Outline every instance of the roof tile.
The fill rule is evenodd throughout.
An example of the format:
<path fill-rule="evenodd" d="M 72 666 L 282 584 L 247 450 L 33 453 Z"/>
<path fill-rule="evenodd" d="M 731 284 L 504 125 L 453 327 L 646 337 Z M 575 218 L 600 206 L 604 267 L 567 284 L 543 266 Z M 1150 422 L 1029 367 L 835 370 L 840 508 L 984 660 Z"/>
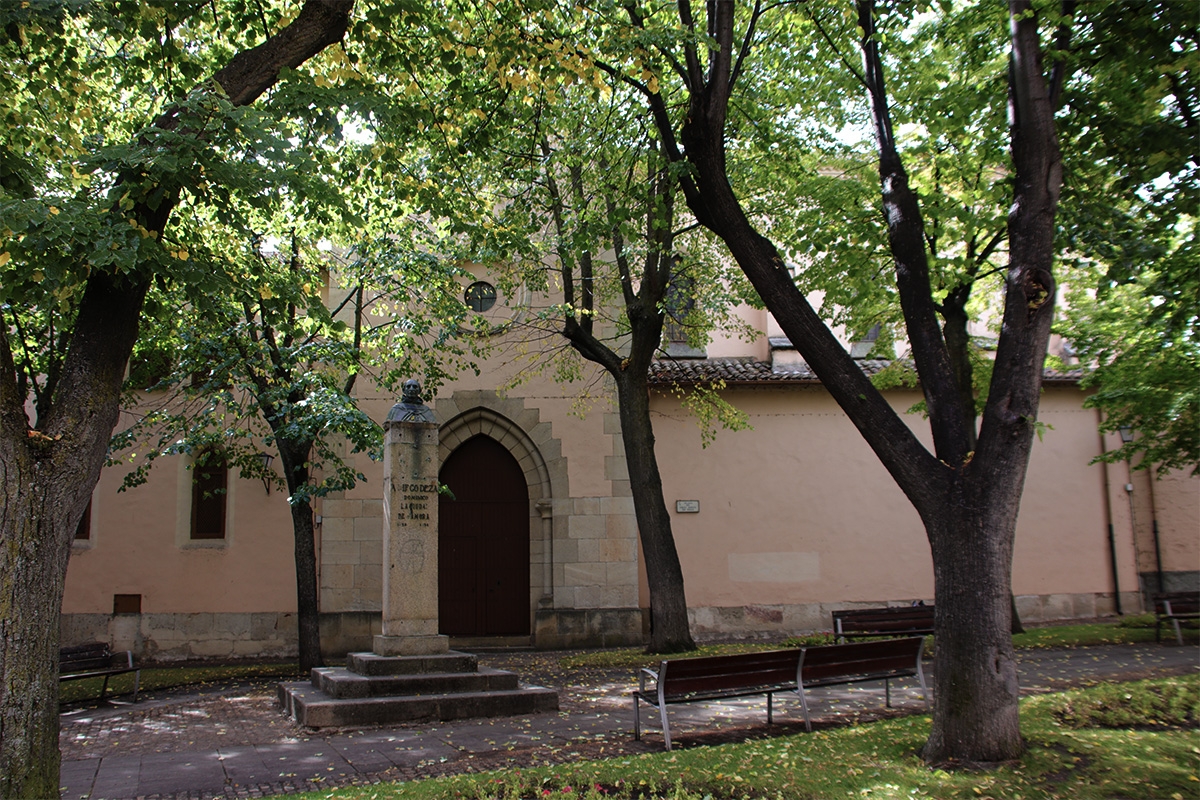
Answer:
<path fill-rule="evenodd" d="M 770 362 L 760 361 L 748 356 L 724 358 L 667 360 L 653 361 L 650 367 L 649 382 L 651 386 L 692 385 L 723 381 L 728 385 L 789 384 L 809 384 L 818 385 L 822 382 L 805 362 L 778 365 L 773 368 Z M 1047 384 L 1077 384 L 1084 374 L 1083 369 L 1065 370 L 1046 369 L 1042 381 Z M 893 362 L 880 359 L 866 359 L 856 361 L 867 375 L 875 375 Z"/>

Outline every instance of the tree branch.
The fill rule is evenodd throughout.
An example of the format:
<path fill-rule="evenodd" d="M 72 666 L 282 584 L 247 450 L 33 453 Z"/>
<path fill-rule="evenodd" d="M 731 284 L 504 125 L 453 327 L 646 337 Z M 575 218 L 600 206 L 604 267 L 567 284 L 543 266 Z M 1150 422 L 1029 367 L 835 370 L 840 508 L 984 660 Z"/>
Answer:
<path fill-rule="evenodd" d="M 704 83 L 703 72 L 696 47 L 697 38 L 690 0 L 681 0 L 678 4 L 678 14 L 682 23 L 690 35 L 684 45 L 685 56 L 688 78 L 686 82 L 689 91 L 699 91 Z M 632 3 L 627 6 L 632 23 L 639 28 L 644 28 L 643 20 Z"/>
<path fill-rule="evenodd" d="M 349 395 L 354 386 L 361 367 L 362 350 L 363 308 L 364 289 L 361 281 L 353 293 L 355 297 L 353 351 L 353 357 L 356 369 L 349 372 L 343 385 L 342 394 Z"/>
<path fill-rule="evenodd" d="M 755 0 L 755 5 L 742 42 L 736 62 L 733 67 L 730 79 L 730 87 L 735 86 L 745 60 L 750 52 L 757 23 L 763 12 L 762 0 Z"/>
<path fill-rule="evenodd" d="M 922 217 L 916 195 L 910 187 L 894 138 L 875 26 L 873 0 L 858 0 L 859 25 L 863 32 L 862 47 L 879 155 L 879 171 L 890 246 L 894 261 L 897 284 L 909 339 L 926 402 L 937 456 L 950 465 L 962 464 L 971 450 L 973 409 L 964 409 L 942 331 L 938 323 L 932 293 Z"/>
<path fill-rule="evenodd" d="M 735 8 L 735 2 L 714 2 L 709 4 L 710 12 L 709 26 L 711 34 L 717 45 L 715 50 L 710 52 L 710 65 L 707 89 L 709 96 L 708 114 L 718 114 L 720 118 L 710 118 L 710 124 L 723 129 L 732 87 L 733 35 Z"/>
<path fill-rule="evenodd" d="M 565 204 L 557 183 L 552 173 L 552 166 L 549 159 L 552 152 L 548 140 L 543 138 L 541 144 L 544 160 L 547 191 L 551 200 L 550 209 L 557 236 L 555 251 L 559 262 L 559 269 L 563 284 L 565 313 L 568 322 L 573 321 L 578 324 L 576 316 L 576 302 L 573 269 L 573 257 L 569 249 L 564 247 L 566 239 L 566 226 L 564 216 Z"/>
<path fill-rule="evenodd" d="M 1013 174 L 1013 199 L 1008 221 L 1009 258 L 1002 332 L 997 348 L 992 380 L 980 430 L 978 450 L 985 459 L 1013 457 L 1013 447 L 1029 448 L 1040 397 L 1041 378 L 1052 317 L 1056 288 L 1052 273 L 1055 217 L 1062 183 L 1062 165 L 1049 91 L 1043 73 L 1038 22 L 1030 0 L 1010 0 L 1011 54 L 1009 69 Z"/>
<path fill-rule="evenodd" d="M 1063 88 L 1069 67 L 1068 62 L 1068 55 L 1073 27 L 1072 22 L 1076 8 L 1076 0 L 1062 0 L 1061 7 L 1062 18 L 1058 26 L 1054 41 L 1054 49 L 1057 56 L 1051 73 L 1049 100 L 1051 107 L 1057 109 L 1061 104 Z"/>
<path fill-rule="evenodd" d="M 851 73 L 862 87 L 870 91 L 871 85 L 866 77 L 841 50 L 827 31 L 810 6 L 806 2 L 804 6 L 805 12 L 825 41 L 837 56 L 839 60 L 847 71 Z"/>

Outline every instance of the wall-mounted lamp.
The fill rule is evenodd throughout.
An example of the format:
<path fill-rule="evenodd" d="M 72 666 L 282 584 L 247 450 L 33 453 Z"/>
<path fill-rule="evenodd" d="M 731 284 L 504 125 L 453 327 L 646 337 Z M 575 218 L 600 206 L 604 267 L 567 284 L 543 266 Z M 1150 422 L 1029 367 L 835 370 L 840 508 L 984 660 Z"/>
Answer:
<path fill-rule="evenodd" d="M 1121 426 L 1118 431 L 1122 442 L 1125 444 L 1132 442 L 1134 438 L 1134 432 L 1132 428 L 1128 426 Z"/>
<path fill-rule="evenodd" d="M 268 453 L 260 452 L 258 456 L 261 462 L 264 472 L 269 470 L 274 459 L 274 456 Z M 261 477 L 267 494 L 269 495 L 271 487 L 268 477 L 265 474 Z"/>

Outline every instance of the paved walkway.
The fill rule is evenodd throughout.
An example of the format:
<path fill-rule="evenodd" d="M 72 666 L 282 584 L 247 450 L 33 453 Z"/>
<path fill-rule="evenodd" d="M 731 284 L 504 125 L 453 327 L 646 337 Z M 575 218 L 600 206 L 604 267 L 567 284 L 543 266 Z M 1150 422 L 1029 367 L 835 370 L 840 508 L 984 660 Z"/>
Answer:
<path fill-rule="evenodd" d="M 569 670 L 558 666 L 563 654 L 539 652 L 481 656 L 481 664 L 517 671 L 527 683 L 558 688 L 561 711 L 522 717 L 404 725 L 384 728 L 309 731 L 285 720 L 275 706 L 273 683 L 228 686 L 201 693 L 151 695 L 140 702 L 63 713 L 61 730 L 63 799 L 68 800 L 114 800 L 120 798 L 217 798 L 256 797 L 517 766 L 548 764 L 662 750 L 662 738 L 653 715 L 642 742 L 632 740 L 631 670 Z M 1019 651 L 1019 672 L 1024 693 L 1044 691 L 1101 679 L 1130 679 L 1200 670 L 1200 649 L 1170 645 L 1114 645 L 1063 650 Z M 776 723 L 767 730 L 763 698 L 671 707 L 673 740 L 686 747 L 804 731 L 798 706 L 784 699 L 777 702 Z M 915 683 L 893 692 L 893 710 L 884 708 L 882 687 L 871 684 L 815 691 L 809 705 L 817 728 L 924 710 Z"/>

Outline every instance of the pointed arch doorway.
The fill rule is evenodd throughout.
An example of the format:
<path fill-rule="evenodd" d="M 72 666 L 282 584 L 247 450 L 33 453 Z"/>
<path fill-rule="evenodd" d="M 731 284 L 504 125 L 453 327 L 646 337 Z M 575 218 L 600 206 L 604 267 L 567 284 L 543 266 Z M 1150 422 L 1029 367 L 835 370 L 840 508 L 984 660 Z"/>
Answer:
<path fill-rule="evenodd" d="M 529 635 L 530 629 L 530 518 L 528 490 L 520 464 L 504 446 L 482 433 L 467 440 L 446 459 L 438 478 L 454 495 L 439 497 L 439 616 L 441 633 L 453 636 L 490 636 Z"/>

